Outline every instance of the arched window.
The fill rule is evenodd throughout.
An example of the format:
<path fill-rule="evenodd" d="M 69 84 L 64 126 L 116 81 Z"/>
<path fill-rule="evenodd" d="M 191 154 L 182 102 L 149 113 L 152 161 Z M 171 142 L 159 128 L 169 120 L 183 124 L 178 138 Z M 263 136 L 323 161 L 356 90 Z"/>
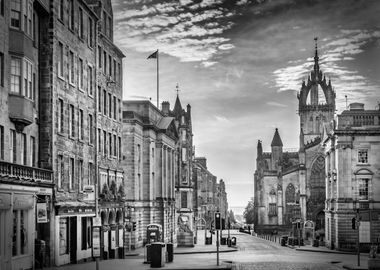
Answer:
<path fill-rule="evenodd" d="M 277 216 L 277 210 L 276 197 L 276 193 L 274 189 L 272 189 L 269 194 L 269 204 L 268 215 L 271 216 Z"/>
<path fill-rule="evenodd" d="M 285 202 L 288 203 L 294 203 L 295 201 L 295 189 L 293 184 L 291 183 L 287 186 L 285 194 Z"/>

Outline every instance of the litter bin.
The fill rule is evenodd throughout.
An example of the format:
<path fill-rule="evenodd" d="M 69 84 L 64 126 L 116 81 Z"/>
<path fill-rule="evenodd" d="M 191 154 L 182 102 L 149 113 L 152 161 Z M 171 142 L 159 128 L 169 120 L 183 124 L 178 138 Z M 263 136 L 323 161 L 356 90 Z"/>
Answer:
<path fill-rule="evenodd" d="M 227 243 L 227 238 L 226 237 L 222 237 L 220 239 L 221 241 L 221 245 L 226 245 Z"/>
<path fill-rule="evenodd" d="M 281 237 L 281 246 L 285 246 L 286 244 L 286 242 L 285 237 Z"/>
<path fill-rule="evenodd" d="M 231 240 L 231 244 L 232 246 L 236 246 L 236 237 L 232 237 Z"/>
<path fill-rule="evenodd" d="M 205 240 L 205 244 L 207 245 L 211 245 L 212 243 L 212 236 L 210 237 L 206 237 Z"/>
<path fill-rule="evenodd" d="M 148 244 L 144 247 L 146 247 L 146 251 L 145 255 L 146 253 L 145 262 L 143 263 L 150 263 L 151 261 L 151 244 Z"/>
<path fill-rule="evenodd" d="M 174 253 L 173 250 L 173 243 L 167 243 L 166 246 L 167 257 L 167 261 L 165 262 L 173 262 Z"/>
<path fill-rule="evenodd" d="M 151 259 L 150 264 L 151 268 L 159 268 L 164 266 L 165 264 L 165 257 L 166 253 L 164 249 L 165 249 L 165 244 L 161 242 L 155 242 L 151 244 L 150 251 L 150 255 Z"/>

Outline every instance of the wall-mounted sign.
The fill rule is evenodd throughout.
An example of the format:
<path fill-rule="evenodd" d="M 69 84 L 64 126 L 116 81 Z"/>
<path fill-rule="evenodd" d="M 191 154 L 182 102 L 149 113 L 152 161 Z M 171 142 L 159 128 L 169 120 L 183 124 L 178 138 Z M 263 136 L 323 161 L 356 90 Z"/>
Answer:
<path fill-rule="evenodd" d="M 101 217 L 93 217 L 93 226 L 96 227 L 100 227 L 101 225 Z"/>
<path fill-rule="evenodd" d="M 118 233 L 119 237 L 119 247 L 123 247 L 123 229 L 119 229 Z"/>
<path fill-rule="evenodd" d="M 111 249 L 116 249 L 116 232 L 115 230 L 111 230 Z"/>
<path fill-rule="evenodd" d="M 37 203 L 37 223 L 47 223 L 48 221 L 47 210 L 47 206 L 46 202 L 42 203 Z"/>

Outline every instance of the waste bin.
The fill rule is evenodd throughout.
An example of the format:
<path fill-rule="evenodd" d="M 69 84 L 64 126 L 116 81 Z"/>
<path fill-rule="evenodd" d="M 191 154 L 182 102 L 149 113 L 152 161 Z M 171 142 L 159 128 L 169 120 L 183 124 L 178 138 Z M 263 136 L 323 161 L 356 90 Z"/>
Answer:
<path fill-rule="evenodd" d="M 166 246 L 167 258 L 166 262 L 173 262 L 174 253 L 173 250 L 173 243 L 167 243 Z"/>
<path fill-rule="evenodd" d="M 231 240 L 231 244 L 232 246 L 236 246 L 236 237 L 232 237 Z"/>
<path fill-rule="evenodd" d="M 285 237 L 281 237 L 280 244 L 281 242 L 281 246 L 285 246 L 286 245 L 286 241 Z"/>
<path fill-rule="evenodd" d="M 290 236 L 288 239 L 288 245 L 294 245 L 293 240 L 292 236 L 291 238 Z"/>
<path fill-rule="evenodd" d="M 165 244 L 161 242 L 153 242 L 155 243 L 151 243 L 150 252 L 150 264 L 151 268 L 156 268 L 163 267 L 165 264 L 165 254 L 166 256 L 165 248 Z"/>
<path fill-rule="evenodd" d="M 148 244 L 144 247 L 146 247 L 146 251 L 145 256 L 146 254 L 145 258 L 145 262 L 143 263 L 150 263 L 151 261 L 151 244 Z"/>
<path fill-rule="evenodd" d="M 221 241 L 221 245 L 226 245 L 227 243 L 227 238 L 226 237 L 222 237 L 220 239 Z"/>
<path fill-rule="evenodd" d="M 207 245 L 211 245 L 212 243 L 212 236 L 210 237 L 206 237 L 205 240 L 205 244 Z"/>

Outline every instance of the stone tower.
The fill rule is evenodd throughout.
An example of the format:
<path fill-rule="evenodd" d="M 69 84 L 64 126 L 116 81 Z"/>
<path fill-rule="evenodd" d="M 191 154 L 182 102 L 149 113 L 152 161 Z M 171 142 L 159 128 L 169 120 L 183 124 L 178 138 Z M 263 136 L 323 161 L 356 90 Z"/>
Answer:
<path fill-rule="evenodd" d="M 300 129 L 303 130 L 304 143 L 311 141 L 320 136 L 322 132 L 322 122 L 329 122 L 333 119 L 335 108 L 335 93 L 332 88 L 331 81 L 327 82 L 325 76 L 320 69 L 317 44 L 317 38 L 315 38 L 315 46 L 314 67 L 308 77 L 307 83 L 303 80 L 300 93 L 297 95 L 299 102 Z M 320 102 L 320 98 L 324 99 L 324 101 Z M 320 88 L 322 91 L 322 95 L 320 95 Z"/>

